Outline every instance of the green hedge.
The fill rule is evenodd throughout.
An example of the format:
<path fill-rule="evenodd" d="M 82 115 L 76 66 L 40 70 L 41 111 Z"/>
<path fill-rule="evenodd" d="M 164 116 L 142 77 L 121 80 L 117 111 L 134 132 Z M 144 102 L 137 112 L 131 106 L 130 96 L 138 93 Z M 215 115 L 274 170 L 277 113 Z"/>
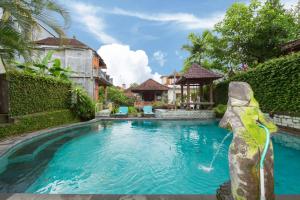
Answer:
<path fill-rule="evenodd" d="M 70 108 L 71 98 L 71 83 L 67 81 L 60 80 L 50 77 L 43 77 L 16 71 L 9 71 L 7 74 L 7 79 L 9 83 L 9 91 L 10 113 L 11 116 L 18 116 L 41 112 L 51 111 Z"/>
<path fill-rule="evenodd" d="M 225 113 L 227 109 L 227 105 L 219 104 L 214 108 L 213 109 L 217 118 L 222 118 Z"/>
<path fill-rule="evenodd" d="M 250 84 L 254 92 L 255 97 L 258 101 L 262 110 L 265 112 L 281 113 L 293 115 L 299 115 L 300 111 L 300 53 L 295 53 L 297 54 L 293 54 L 270 60 L 264 63 L 257 66 L 256 68 L 245 73 L 238 74 L 226 81 L 220 83 L 216 86 L 215 91 L 215 98 L 216 104 L 226 104 L 228 97 L 228 85 L 230 81 L 242 81 L 246 82 Z"/>
<path fill-rule="evenodd" d="M 72 123 L 79 122 L 79 119 L 76 117 L 74 115 L 71 111 L 66 109 L 67 110 L 60 110 L 56 111 L 39 113 L 30 115 L 26 115 L 21 117 L 16 117 L 15 119 L 15 123 L 6 125 L 1 125 L 0 128 L 0 138 L 17 134 L 30 132 L 52 127 L 59 126 L 59 125 L 68 124 Z"/>

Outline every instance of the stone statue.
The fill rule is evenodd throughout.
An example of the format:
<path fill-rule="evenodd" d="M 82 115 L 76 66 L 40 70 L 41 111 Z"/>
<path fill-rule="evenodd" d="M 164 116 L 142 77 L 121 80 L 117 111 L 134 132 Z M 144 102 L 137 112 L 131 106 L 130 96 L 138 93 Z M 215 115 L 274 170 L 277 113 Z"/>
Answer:
<path fill-rule="evenodd" d="M 260 110 L 259 105 L 255 99 L 250 85 L 244 82 L 231 82 L 229 85 L 228 100 L 227 109 L 220 123 L 221 127 L 230 129 L 233 133 L 233 139 L 229 151 L 229 162 L 231 182 L 231 187 L 232 195 L 235 200 L 260 200 L 260 179 L 259 168 L 260 156 L 264 148 L 266 139 L 265 131 L 257 125 L 257 122 L 261 123 L 269 129 L 271 134 L 277 131 L 277 127 L 272 122 L 268 120 Z M 275 199 L 274 192 L 273 163 L 273 147 L 271 141 L 269 147 L 264 164 L 265 196 L 266 200 L 271 200 Z"/>

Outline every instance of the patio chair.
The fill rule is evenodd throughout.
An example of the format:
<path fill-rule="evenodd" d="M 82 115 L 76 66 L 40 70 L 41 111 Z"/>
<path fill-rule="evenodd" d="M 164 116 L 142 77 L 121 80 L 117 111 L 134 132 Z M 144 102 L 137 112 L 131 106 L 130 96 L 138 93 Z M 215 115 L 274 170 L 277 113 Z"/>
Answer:
<path fill-rule="evenodd" d="M 144 106 L 143 109 L 143 116 L 146 117 L 154 117 L 154 112 L 152 110 L 152 106 Z"/>
<path fill-rule="evenodd" d="M 114 115 L 117 117 L 127 117 L 128 115 L 128 107 L 122 106 L 120 108 L 119 106 L 118 112 Z"/>

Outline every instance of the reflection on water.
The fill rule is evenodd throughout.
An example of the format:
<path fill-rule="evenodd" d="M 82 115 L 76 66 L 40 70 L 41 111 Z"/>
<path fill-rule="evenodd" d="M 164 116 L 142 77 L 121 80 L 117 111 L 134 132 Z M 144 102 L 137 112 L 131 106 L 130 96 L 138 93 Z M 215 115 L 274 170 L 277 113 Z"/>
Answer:
<path fill-rule="evenodd" d="M 47 136 L 37 140 L 20 148 L 8 157 L 9 164 L 4 172 L 0 174 L 0 193 L 20 193 L 25 192 L 30 185 L 35 182 L 35 181 L 45 169 L 55 153 L 60 147 L 75 138 L 91 132 L 92 127 L 84 127 Z"/>
<path fill-rule="evenodd" d="M 67 131 L 52 134 L 32 142 L 18 149 L 8 157 L 9 164 L 4 172 L 0 174 L 0 192 L 10 193 L 14 192 L 72 194 L 214 194 L 218 186 L 229 179 L 229 174 L 227 154 L 232 135 L 225 142 L 224 138 L 228 132 L 223 129 L 219 128 L 216 121 L 152 121 L 148 120 L 132 121 L 105 121 Z M 297 179 L 300 175 L 300 151 L 281 145 L 287 144 L 291 145 L 289 139 L 281 140 L 285 142 L 274 143 L 275 161 L 275 188 L 277 194 L 296 194 L 300 192 L 300 187 Z M 212 169 L 208 168 L 199 169 L 199 166 L 211 166 L 213 156 L 218 153 Z M 224 145 L 221 145 L 223 139 Z"/>

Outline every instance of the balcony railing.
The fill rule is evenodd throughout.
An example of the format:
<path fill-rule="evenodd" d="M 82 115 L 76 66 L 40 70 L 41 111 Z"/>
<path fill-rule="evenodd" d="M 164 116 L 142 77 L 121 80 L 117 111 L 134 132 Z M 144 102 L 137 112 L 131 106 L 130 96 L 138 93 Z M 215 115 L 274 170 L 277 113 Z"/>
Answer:
<path fill-rule="evenodd" d="M 103 70 L 98 70 L 98 74 L 99 78 L 105 80 L 105 81 L 110 83 L 113 84 L 113 80 L 114 79 L 110 78 L 110 76 L 106 74 L 106 72 L 101 71 Z"/>

